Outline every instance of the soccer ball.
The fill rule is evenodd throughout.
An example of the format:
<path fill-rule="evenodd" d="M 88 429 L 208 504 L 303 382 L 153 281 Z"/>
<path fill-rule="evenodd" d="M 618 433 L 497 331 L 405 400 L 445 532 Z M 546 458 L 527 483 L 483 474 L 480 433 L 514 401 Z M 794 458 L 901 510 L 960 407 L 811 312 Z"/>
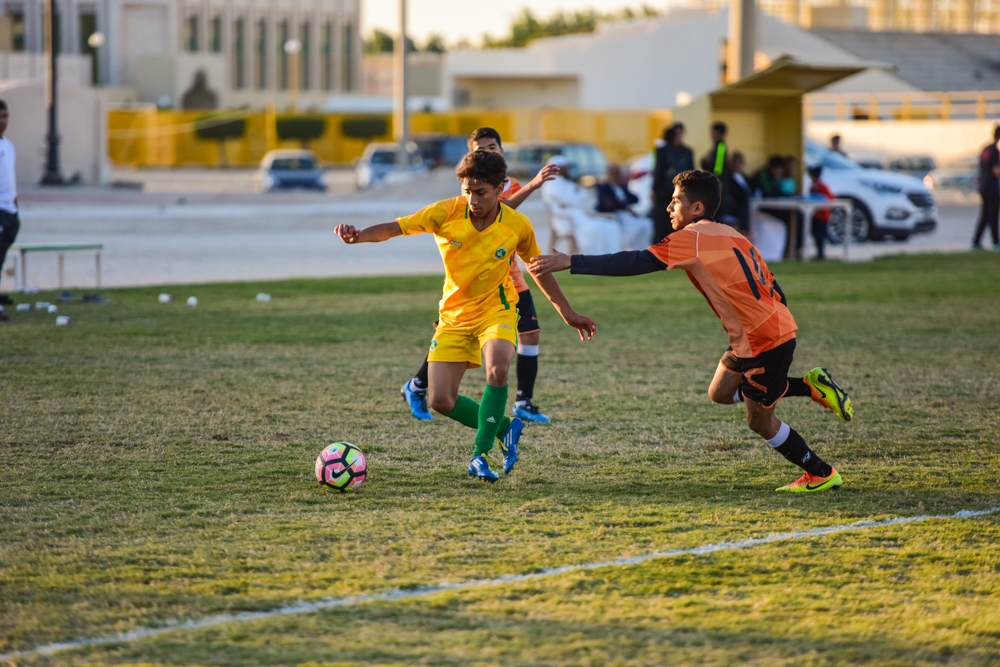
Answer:
<path fill-rule="evenodd" d="M 367 464 L 366 457 L 360 449 L 352 444 L 344 442 L 337 442 L 326 447 L 317 458 L 315 466 L 315 472 L 317 479 L 322 486 L 331 491 L 345 492 L 359 488 L 365 480 L 367 473 Z"/>

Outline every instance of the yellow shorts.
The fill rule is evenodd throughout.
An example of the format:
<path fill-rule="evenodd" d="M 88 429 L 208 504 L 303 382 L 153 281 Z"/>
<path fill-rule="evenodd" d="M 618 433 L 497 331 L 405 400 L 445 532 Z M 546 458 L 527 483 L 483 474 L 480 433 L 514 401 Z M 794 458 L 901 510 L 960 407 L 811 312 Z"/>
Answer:
<path fill-rule="evenodd" d="M 470 327 L 458 329 L 439 323 L 431 343 L 428 359 L 429 362 L 467 362 L 467 368 L 477 368 L 481 366 L 482 348 L 487 341 L 498 339 L 510 341 L 515 347 L 517 343 L 517 326 L 518 316 L 516 308 L 492 314 Z"/>

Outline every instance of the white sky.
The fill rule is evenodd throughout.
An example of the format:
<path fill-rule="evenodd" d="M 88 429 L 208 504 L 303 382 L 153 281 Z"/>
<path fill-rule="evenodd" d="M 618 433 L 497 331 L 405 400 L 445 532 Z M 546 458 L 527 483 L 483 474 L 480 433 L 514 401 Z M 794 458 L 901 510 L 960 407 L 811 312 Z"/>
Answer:
<path fill-rule="evenodd" d="M 525 7 L 529 7 L 535 16 L 541 18 L 547 17 L 560 10 L 571 12 L 592 8 L 600 12 L 610 12 L 626 7 L 639 11 L 644 0 L 510 0 L 407 0 L 408 35 L 421 45 L 431 33 L 442 34 L 449 45 L 464 38 L 475 44 L 479 44 L 484 33 L 499 37 L 508 34 L 509 26 Z M 394 35 L 398 28 L 398 0 L 362 0 L 362 35 L 367 37 L 375 27 Z M 661 11 L 668 3 L 664 0 L 646 0 L 647 5 Z"/>

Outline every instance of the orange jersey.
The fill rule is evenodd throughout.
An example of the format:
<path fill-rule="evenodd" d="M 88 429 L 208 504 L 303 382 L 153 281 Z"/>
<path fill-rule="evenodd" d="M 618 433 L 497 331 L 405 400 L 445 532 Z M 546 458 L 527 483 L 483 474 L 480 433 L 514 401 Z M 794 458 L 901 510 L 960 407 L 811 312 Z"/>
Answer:
<path fill-rule="evenodd" d="M 774 278 L 756 248 L 741 234 L 729 226 L 704 219 L 668 236 L 660 243 L 648 249 L 670 269 L 684 269 L 697 289 L 704 295 L 726 331 L 734 353 L 741 358 L 754 357 L 794 338 L 797 327 L 793 318 L 774 286 Z"/>
<path fill-rule="evenodd" d="M 520 266 L 519 262 L 516 258 L 511 262 L 510 275 L 514 283 L 515 288 L 518 293 L 528 290 L 529 288 L 524 278 L 523 271 Z M 501 201 L 507 199 L 522 189 L 521 183 L 517 179 L 510 177 L 508 180 L 504 190 L 499 197 Z"/>

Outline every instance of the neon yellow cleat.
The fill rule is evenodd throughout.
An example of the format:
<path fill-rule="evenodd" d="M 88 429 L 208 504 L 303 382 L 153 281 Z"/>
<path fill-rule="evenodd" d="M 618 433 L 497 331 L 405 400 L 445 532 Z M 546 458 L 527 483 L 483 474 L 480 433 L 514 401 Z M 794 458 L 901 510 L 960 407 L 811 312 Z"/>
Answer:
<path fill-rule="evenodd" d="M 799 479 L 792 483 L 782 487 L 777 488 L 776 491 L 783 492 L 798 492 L 796 493 L 821 491 L 829 489 L 840 489 L 843 483 L 840 474 L 833 468 L 829 477 L 818 477 L 808 473 L 804 473 Z"/>
<path fill-rule="evenodd" d="M 823 368 L 816 368 L 807 373 L 803 380 L 810 387 L 813 400 L 824 408 L 832 411 L 845 422 L 850 422 L 854 415 L 853 405 L 848 395 L 832 378 L 827 370 Z"/>

